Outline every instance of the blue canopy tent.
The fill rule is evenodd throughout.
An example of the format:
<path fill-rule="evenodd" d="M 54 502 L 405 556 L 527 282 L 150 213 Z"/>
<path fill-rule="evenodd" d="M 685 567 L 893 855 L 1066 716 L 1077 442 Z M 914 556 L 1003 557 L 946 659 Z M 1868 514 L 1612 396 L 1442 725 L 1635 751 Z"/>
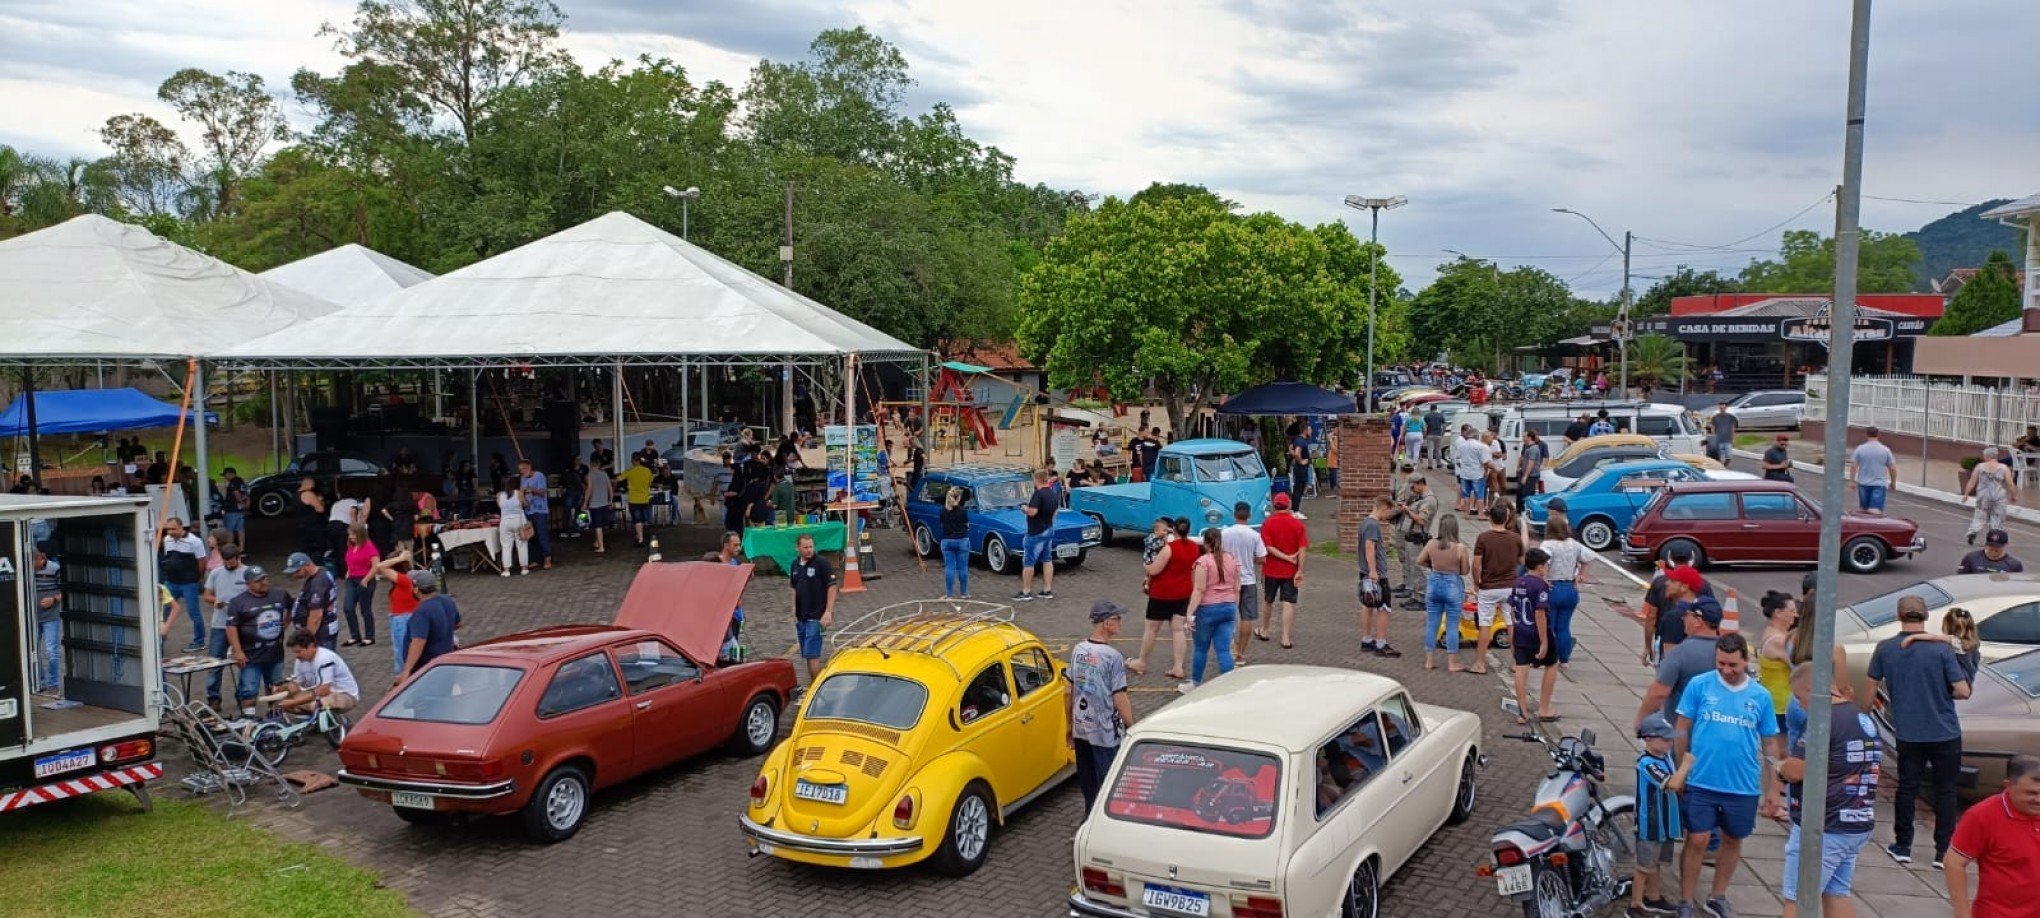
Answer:
<path fill-rule="evenodd" d="M 172 426 L 179 422 L 179 406 L 153 398 L 134 388 L 34 391 L 34 430 L 37 435 L 95 433 Z M 28 436 L 30 429 L 27 395 L 17 396 L 5 412 L 0 412 L 0 437 Z M 215 425 L 219 422 L 216 413 L 206 412 L 206 424 Z"/>
<path fill-rule="evenodd" d="M 1294 381 L 1277 381 L 1245 390 L 1230 397 L 1217 410 L 1219 414 L 1250 416 L 1281 416 L 1285 415 L 1314 416 L 1353 414 L 1358 410 L 1354 399 L 1318 387 Z"/>

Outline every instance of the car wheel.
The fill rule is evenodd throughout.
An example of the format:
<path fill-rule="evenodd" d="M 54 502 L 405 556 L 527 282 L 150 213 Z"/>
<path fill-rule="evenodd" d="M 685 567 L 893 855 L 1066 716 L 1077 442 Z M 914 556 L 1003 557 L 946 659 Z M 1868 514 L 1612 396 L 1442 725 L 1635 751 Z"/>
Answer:
<path fill-rule="evenodd" d="M 1380 893 L 1378 872 L 1374 860 L 1370 858 L 1363 861 L 1355 872 L 1342 903 L 1342 918 L 1380 918 Z"/>
<path fill-rule="evenodd" d="M 748 703 L 739 720 L 737 728 L 731 738 L 731 747 L 738 753 L 748 757 L 760 755 L 769 750 L 778 732 L 778 708 L 769 696 L 759 695 Z"/>
<path fill-rule="evenodd" d="M 1472 815 L 1477 803 L 1478 787 L 1477 774 L 1478 756 L 1470 750 L 1464 760 L 1450 811 L 1446 820 L 1448 825 L 1456 825 L 1464 822 Z"/>
<path fill-rule="evenodd" d="M 1658 560 L 1670 566 L 1673 554 L 1688 554 L 1692 559 L 1695 568 L 1703 566 L 1706 562 L 1705 555 L 1699 544 L 1691 539 L 1674 538 L 1661 545 L 1657 554 Z"/>
<path fill-rule="evenodd" d="M 1069 570 L 1081 567 L 1085 561 L 1087 556 L 1087 550 L 1080 550 L 1076 555 L 1061 561 L 1059 565 L 1062 569 Z"/>
<path fill-rule="evenodd" d="M 953 807 L 945 837 L 936 855 L 936 867 L 944 874 L 955 877 L 966 876 L 982 866 L 987 856 L 992 819 L 990 804 L 981 786 L 974 784 L 965 790 Z"/>
<path fill-rule="evenodd" d="M 1886 552 L 1883 543 L 1871 536 L 1860 536 L 1851 540 L 1843 547 L 1842 554 L 1843 566 L 1850 572 L 1862 574 L 1874 573 L 1884 565 Z"/>
<path fill-rule="evenodd" d="M 1511 643 L 1510 630 L 1506 627 L 1492 629 L 1491 646 L 1499 650 L 1511 650 Z"/>
<path fill-rule="evenodd" d="M 563 766 L 548 773 L 539 783 L 532 796 L 520 814 L 526 833 L 535 841 L 549 844 L 565 840 L 576 833 L 584 821 L 589 802 L 590 788 L 588 779 L 580 769 L 572 766 Z"/>
<path fill-rule="evenodd" d="M 918 557 L 925 559 L 935 556 L 938 552 L 938 546 L 929 527 L 924 524 L 915 528 L 914 533 L 914 548 Z"/>
<path fill-rule="evenodd" d="M 1113 528 L 1104 519 L 1101 514 L 1091 513 L 1084 514 L 1100 527 L 1100 547 L 1111 545 L 1115 535 Z"/>
<path fill-rule="evenodd" d="M 1617 533 L 1611 521 L 1602 517 L 1592 517 L 1582 523 L 1577 530 L 1580 542 L 1593 551 L 1605 551 L 1614 545 L 1617 539 Z"/>
<path fill-rule="evenodd" d="M 1001 574 L 1017 573 L 1018 567 L 1002 537 L 995 534 L 987 536 L 984 549 L 984 555 L 987 568 L 994 573 Z"/>
<path fill-rule="evenodd" d="M 288 506 L 288 500 L 283 493 L 276 491 L 265 491 L 256 497 L 254 504 L 258 515 L 265 518 L 274 518 L 283 515 Z"/>

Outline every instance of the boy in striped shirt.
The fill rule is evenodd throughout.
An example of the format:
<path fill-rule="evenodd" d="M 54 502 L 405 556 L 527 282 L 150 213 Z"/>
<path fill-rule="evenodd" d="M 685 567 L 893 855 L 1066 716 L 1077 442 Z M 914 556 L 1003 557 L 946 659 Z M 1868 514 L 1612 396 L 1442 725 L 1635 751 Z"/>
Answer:
<path fill-rule="evenodd" d="M 1693 758 L 1689 755 L 1684 763 L 1675 766 L 1673 745 L 1674 729 L 1661 713 L 1651 713 L 1637 729 L 1645 750 L 1638 756 L 1636 808 L 1637 830 L 1636 859 L 1630 904 L 1625 913 L 1626 918 L 1676 915 L 1676 907 L 1661 896 L 1661 868 L 1676 863 L 1680 842 L 1684 837 L 1680 793 Z"/>

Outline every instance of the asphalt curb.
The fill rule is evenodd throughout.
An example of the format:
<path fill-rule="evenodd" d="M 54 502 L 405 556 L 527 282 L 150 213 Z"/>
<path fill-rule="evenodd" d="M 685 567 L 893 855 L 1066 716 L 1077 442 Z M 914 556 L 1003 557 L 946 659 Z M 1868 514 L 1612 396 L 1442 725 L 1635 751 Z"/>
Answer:
<path fill-rule="evenodd" d="M 1961 495 L 1943 490 L 1896 482 L 1894 489 L 1899 493 L 1943 503 L 1956 507 L 1970 508 Z M 2007 518 L 2040 525 L 2040 510 L 2015 504 L 2006 508 Z M 1795 470 L 1816 474 L 1826 474 L 1825 465 L 1795 460 L 1793 466 Z M 1760 453 L 1736 448 L 1732 453 L 1737 457 L 1761 462 L 1762 458 Z"/>

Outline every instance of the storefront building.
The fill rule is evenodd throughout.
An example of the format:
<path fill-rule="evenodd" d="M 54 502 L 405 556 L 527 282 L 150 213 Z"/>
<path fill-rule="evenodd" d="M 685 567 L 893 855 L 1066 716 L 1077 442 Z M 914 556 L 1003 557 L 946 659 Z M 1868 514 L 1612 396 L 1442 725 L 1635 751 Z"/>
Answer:
<path fill-rule="evenodd" d="M 1670 315 L 1636 320 L 1636 334 L 1661 334 L 1680 342 L 1696 374 L 1719 365 L 1729 389 L 1798 388 L 1806 374 L 1823 372 L 1828 363 L 1831 297 L 1825 294 L 1720 294 L 1674 298 Z M 1912 372 L 1914 343 L 1943 314 L 1945 300 L 1937 294 L 1868 294 L 1859 296 L 1855 336 L 1854 366 L 1861 372 L 1903 374 Z"/>

